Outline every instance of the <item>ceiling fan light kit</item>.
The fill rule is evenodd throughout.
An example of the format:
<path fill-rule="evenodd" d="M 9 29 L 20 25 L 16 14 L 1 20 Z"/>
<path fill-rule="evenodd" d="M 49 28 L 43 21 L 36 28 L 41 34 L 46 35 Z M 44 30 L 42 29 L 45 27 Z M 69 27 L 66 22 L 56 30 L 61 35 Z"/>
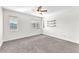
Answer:
<path fill-rule="evenodd" d="M 35 11 L 42 15 L 44 13 L 42 12 L 47 12 L 47 9 L 45 9 L 41 6 L 40 6 L 36 9 L 35 10 Z"/>

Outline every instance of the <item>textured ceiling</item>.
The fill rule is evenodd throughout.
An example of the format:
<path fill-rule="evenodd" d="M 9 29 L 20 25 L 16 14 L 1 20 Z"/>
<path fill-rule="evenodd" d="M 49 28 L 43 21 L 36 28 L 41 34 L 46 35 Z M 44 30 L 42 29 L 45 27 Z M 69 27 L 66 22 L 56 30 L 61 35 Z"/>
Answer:
<path fill-rule="evenodd" d="M 33 10 L 39 6 L 21 6 L 17 7 L 19 6 L 13 6 L 15 7 L 11 6 L 13 7 L 9 6 L 8 6 L 6 7 L 2 7 L 4 8 L 12 10 L 17 11 L 24 13 L 26 13 L 37 16 L 43 16 L 39 14 L 34 12 Z M 44 6 L 42 7 L 48 10 L 45 14 L 44 12 L 44 15 L 50 15 L 52 13 L 64 10 L 71 8 L 73 7 L 70 6 Z"/>

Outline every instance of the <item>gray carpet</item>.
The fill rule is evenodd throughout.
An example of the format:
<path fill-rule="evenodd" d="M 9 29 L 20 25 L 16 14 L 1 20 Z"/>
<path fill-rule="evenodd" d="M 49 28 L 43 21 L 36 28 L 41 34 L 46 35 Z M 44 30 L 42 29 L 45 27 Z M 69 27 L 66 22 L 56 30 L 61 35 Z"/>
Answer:
<path fill-rule="evenodd" d="M 52 37 L 45 35 L 36 35 L 38 36 L 29 37 L 21 39 L 9 41 L 8 42 L 4 42 L 1 48 L 0 49 L 0 53 L 78 53 L 79 51 L 79 44 L 74 43 L 67 41 L 63 40 L 53 37 Z"/>

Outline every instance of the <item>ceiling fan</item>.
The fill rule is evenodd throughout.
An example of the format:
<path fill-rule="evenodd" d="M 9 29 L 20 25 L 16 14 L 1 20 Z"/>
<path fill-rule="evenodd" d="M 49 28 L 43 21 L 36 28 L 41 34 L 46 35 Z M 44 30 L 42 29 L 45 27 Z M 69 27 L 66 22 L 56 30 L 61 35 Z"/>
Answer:
<path fill-rule="evenodd" d="M 47 12 L 47 9 L 46 9 L 41 6 L 38 7 L 34 10 L 40 14 L 44 13 L 42 12 Z"/>

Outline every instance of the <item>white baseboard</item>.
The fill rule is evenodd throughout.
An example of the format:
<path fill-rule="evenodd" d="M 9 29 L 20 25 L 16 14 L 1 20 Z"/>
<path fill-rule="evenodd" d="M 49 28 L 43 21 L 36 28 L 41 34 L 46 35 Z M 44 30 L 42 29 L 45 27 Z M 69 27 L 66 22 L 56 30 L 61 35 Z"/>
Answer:
<path fill-rule="evenodd" d="M 38 35 L 42 35 L 40 34 L 32 34 L 34 35 L 23 36 L 10 39 L 6 40 L 3 40 L 3 42 L 14 40 L 21 39 L 22 38 L 34 36 Z"/>
<path fill-rule="evenodd" d="M 45 35 L 58 38 L 62 40 L 64 40 L 75 43 L 79 44 L 79 42 L 71 40 L 65 37 L 62 37 L 54 35 L 44 34 Z"/>
<path fill-rule="evenodd" d="M 68 41 L 79 44 L 79 42 L 71 40 L 70 39 L 65 37 L 64 35 L 64 37 L 62 36 L 52 35 L 43 33 L 44 35 L 48 35 L 49 36 L 58 38 L 64 40 Z M 4 42 L 9 41 L 11 40 L 14 40 L 26 37 L 35 36 L 35 35 L 27 35 L 29 36 L 20 37 L 7 40 L 2 41 Z M 36 34 L 36 35 L 40 35 L 41 34 Z M 2 44 L 1 42 L 1 44 L 0 47 Z"/>

